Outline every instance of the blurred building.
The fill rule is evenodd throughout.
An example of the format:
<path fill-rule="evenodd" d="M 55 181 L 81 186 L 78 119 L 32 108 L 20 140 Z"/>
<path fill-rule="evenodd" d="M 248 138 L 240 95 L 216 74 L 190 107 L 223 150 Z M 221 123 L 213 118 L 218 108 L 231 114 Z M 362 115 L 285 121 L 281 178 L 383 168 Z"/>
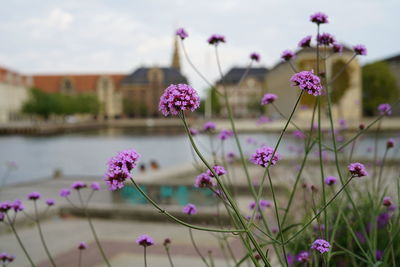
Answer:
<path fill-rule="evenodd" d="M 398 92 L 398 96 L 400 96 L 400 54 L 395 56 L 394 56 L 381 60 L 387 63 L 392 73 L 396 80 L 396 85 Z M 393 107 L 393 115 L 396 116 L 400 116 L 400 109 L 397 105 L 396 107 Z"/>
<path fill-rule="evenodd" d="M 216 87 L 219 92 L 223 92 L 224 88 L 225 87 L 232 110 L 233 115 L 236 117 L 247 117 L 259 113 L 260 109 L 260 101 L 262 96 L 266 90 L 266 77 L 268 70 L 266 67 L 252 68 L 233 67 L 225 74 L 224 79 L 217 82 Z M 223 116 L 227 116 L 227 111 L 224 104 L 221 112 Z M 240 81 L 248 69 L 248 72 L 243 81 L 241 86 L 239 87 Z"/>
<path fill-rule="evenodd" d="M 340 119 L 345 119 L 349 121 L 359 121 L 362 115 L 362 91 L 361 68 L 357 59 L 353 59 L 351 62 L 332 84 L 330 88 L 331 92 L 331 97 L 333 105 L 332 109 L 335 120 Z M 278 95 L 278 100 L 274 103 L 285 116 L 289 116 L 292 110 L 300 92 L 298 88 L 291 86 L 290 78 L 294 73 L 289 63 L 282 61 L 268 71 L 266 82 L 267 92 Z M 355 53 L 346 47 L 342 53 L 335 53 L 326 58 L 326 68 L 321 59 L 320 66 L 320 71 L 326 76 L 328 80 L 334 77 L 347 63 L 352 58 Z M 310 70 L 316 71 L 316 48 L 304 48 L 296 52 L 296 58 L 291 61 L 297 71 Z M 298 118 L 307 120 L 311 118 L 312 112 L 316 97 L 308 94 L 303 94 L 301 99 L 299 111 L 294 115 Z M 280 118 L 280 115 L 271 107 L 269 107 L 267 112 L 271 117 Z M 321 56 L 331 55 L 331 51 L 321 51 Z M 325 108 L 326 113 L 326 103 L 322 103 Z"/>
<path fill-rule="evenodd" d="M 20 118 L 21 113 L 20 112 L 24 102 L 25 102 L 28 97 L 28 89 L 31 85 L 32 81 L 31 77 L 24 75 L 4 67 L 0 67 L 0 122 L 6 122 Z"/>

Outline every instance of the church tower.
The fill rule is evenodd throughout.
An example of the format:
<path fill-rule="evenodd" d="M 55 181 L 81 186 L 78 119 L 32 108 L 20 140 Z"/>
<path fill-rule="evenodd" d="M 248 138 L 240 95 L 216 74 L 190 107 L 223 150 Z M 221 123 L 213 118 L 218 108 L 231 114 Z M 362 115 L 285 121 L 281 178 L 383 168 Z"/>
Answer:
<path fill-rule="evenodd" d="M 179 48 L 178 37 L 176 36 L 174 36 L 174 45 L 173 54 L 172 58 L 171 67 L 175 68 L 179 73 L 181 70 L 180 61 Z"/>

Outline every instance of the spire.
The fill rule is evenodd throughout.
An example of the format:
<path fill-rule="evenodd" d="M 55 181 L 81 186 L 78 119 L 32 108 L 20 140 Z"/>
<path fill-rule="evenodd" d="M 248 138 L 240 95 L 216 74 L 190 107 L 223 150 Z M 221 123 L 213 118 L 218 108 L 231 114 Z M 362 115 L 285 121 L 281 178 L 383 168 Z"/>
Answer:
<path fill-rule="evenodd" d="M 180 73 L 180 61 L 179 48 L 178 37 L 176 36 L 174 36 L 174 45 L 173 54 L 172 58 L 171 67 L 176 68 Z"/>

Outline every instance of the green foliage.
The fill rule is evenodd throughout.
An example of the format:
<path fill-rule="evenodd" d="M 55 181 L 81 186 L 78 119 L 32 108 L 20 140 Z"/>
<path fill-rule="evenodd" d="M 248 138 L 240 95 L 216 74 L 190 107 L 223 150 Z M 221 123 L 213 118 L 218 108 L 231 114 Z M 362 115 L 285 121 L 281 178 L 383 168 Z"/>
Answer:
<path fill-rule="evenodd" d="M 365 115 L 370 116 L 377 114 L 376 110 L 378 105 L 382 103 L 386 103 L 394 101 L 398 98 L 398 90 L 396 87 L 396 83 L 395 78 L 386 62 L 376 62 L 369 64 L 365 65 L 362 70 L 363 98 L 363 106 Z"/>
<path fill-rule="evenodd" d="M 47 119 L 51 114 L 61 115 L 84 114 L 97 114 L 99 110 L 99 104 L 96 96 L 92 95 L 85 94 L 77 95 L 69 95 L 58 93 L 48 93 L 44 92 L 37 88 L 31 88 L 31 96 L 29 100 L 24 104 L 23 108 L 23 112 L 30 114 L 35 114 L 43 117 Z"/>

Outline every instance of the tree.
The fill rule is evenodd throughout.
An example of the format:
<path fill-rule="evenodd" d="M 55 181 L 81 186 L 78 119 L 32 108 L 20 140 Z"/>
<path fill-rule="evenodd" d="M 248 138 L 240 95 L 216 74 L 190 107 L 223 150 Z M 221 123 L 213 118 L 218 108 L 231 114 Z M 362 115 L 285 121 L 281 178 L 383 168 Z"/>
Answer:
<path fill-rule="evenodd" d="M 386 62 L 379 61 L 377 62 L 365 65 L 362 69 L 363 97 L 363 106 L 364 114 L 368 116 L 372 116 L 377 114 L 377 106 L 382 103 L 386 103 L 394 101 L 398 98 L 398 90 L 396 87 L 396 83 L 395 78 Z"/>

